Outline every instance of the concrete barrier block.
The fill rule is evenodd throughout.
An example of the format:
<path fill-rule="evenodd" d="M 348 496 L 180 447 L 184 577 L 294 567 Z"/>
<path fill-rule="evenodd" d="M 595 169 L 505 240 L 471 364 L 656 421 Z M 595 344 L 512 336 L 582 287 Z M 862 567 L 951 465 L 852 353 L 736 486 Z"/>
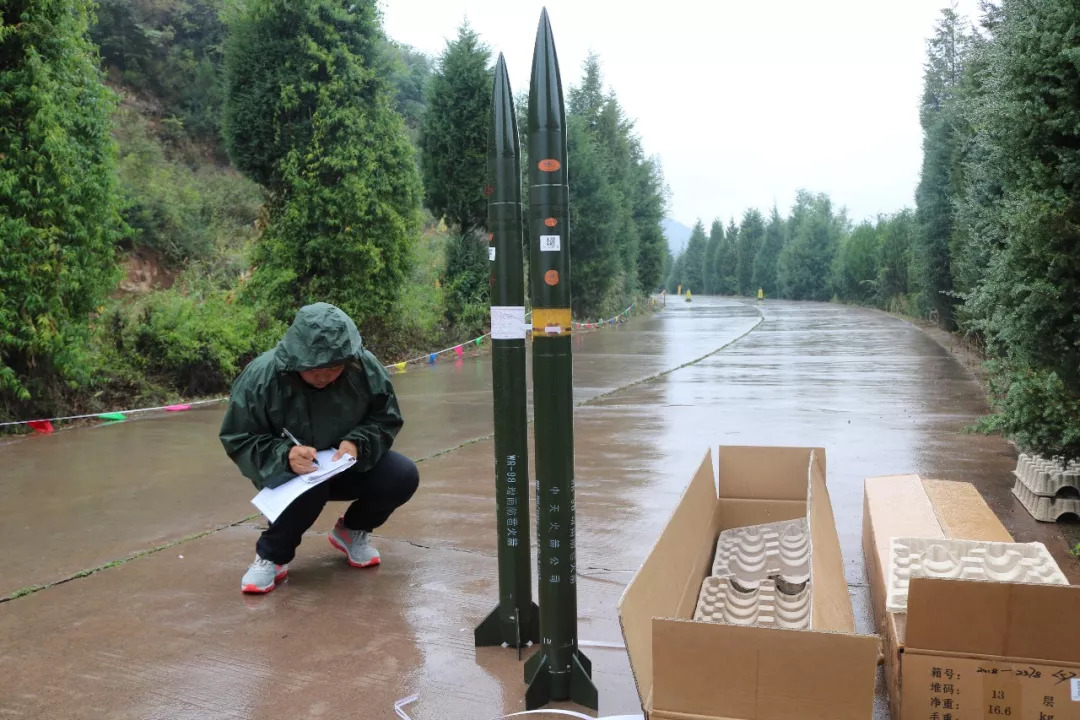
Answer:
<path fill-rule="evenodd" d="M 912 577 L 946 578 L 985 581 L 1052 584 L 1069 584 L 1064 575 L 1044 545 L 1040 543 L 1009 543 L 965 540 L 893 537 L 890 544 L 888 589 L 886 607 L 889 612 L 906 612 L 909 582 Z"/>

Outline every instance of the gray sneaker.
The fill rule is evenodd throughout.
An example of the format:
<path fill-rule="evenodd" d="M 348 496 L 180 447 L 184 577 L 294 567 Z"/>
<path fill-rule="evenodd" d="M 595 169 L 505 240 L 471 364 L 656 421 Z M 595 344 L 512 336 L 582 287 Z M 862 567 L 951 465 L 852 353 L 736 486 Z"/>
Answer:
<path fill-rule="evenodd" d="M 276 583 L 283 581 L 287 577 L 288 565 L 277 565 L 271 561 L 263 559 L 257 555 L 255 560 L 244 575 L 242 579 L 242 593 L 268 593 L 276 587 Z"/>
<path fill-rule="evenodd" d="M 349 564 L 354 567 L 365 568 L 376 566 L 380 564 L 380 556 L 377 550 L 369 544 L 370 533 L 362 530 L 350 530 L 343 525 L 343 517 L 339 519 L 328 537 L 330 544 L 347 555 Z"/>

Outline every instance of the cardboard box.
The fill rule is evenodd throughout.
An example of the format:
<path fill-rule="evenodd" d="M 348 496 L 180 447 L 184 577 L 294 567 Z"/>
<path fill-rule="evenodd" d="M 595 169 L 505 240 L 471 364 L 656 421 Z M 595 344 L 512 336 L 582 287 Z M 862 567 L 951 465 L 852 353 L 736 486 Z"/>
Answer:
<path fill-rule="evenodd" d="M 821 448 L 725 447 L 719 449 L 719 491 L 715 482 L 711 451 L 687 488 L 662 534 L 618 603 L 620 622 L 643 710 L 649 720 L 867 720 L 872 716 L 879 637 L 854 634 L 854 616 L 825 478 L 825 453 Z M 811 630 L 789 630 L 692 621 L 701 583 L 710 572 L 719 534 L 724 529 L 808 517 L 811 536 L 812 613 Z"/>
<path fill-rule="evenodd" d="M 900 536 L 1013 542 L 1009 534 L 972 485 L 903 475 L 873 478 L 865 480 L 864 552 L 878 630 L 885 639 L 886 680 L 894 720 L 999 720 L 1007 717 L 1028 720 L 1080 720 L 1080 587 L 917 578 L 911 579 L 907 613 L 886 612 L 885 601 L 890 538 Z"/>

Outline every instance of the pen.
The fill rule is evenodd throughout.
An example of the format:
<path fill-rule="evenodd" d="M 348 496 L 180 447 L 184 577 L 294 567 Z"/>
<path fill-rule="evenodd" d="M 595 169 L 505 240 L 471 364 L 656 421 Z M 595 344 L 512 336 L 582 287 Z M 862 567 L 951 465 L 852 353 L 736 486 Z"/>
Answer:
<path fill-rule="evenodd" d="M 288 429 L 283 427 L 283 434 L 289 438 L 296 446 L 303 446 L 292 433 Z M 318 467 L 318 463 L 317 460 L 313 460 L 312 463 L 315 467 Z"/>

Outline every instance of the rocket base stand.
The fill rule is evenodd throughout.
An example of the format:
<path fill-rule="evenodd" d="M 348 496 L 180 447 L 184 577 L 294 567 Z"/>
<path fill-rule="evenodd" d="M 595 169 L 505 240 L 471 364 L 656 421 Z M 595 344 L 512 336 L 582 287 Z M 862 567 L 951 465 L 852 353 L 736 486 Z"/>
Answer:
<path fill-rule="evenodd" d="M 505 645 L 519 650 L 525 647 L 530 643 L 539 643 L 540 639 L 539 628 L 539 610 L 537 604 L 531 601 L 526 612 L 515 612 L 515 622 L 502 622 L 498 605 L 474 631 L 474 639 L 476 647 Z"/>
<path fill-rule="evenodd" d="M 541 650 L 535 654 L 526 662 L 525 669 L 528 686 L 525 696 L 526 710 L 535 710 L 554 701 L 569 700 L 583 707 L 598 711 L 598 691 L 591 679 L 591 661 L 578 649 L 573 653 L 570 673 L 552 674 L 548 656 Z"/>

